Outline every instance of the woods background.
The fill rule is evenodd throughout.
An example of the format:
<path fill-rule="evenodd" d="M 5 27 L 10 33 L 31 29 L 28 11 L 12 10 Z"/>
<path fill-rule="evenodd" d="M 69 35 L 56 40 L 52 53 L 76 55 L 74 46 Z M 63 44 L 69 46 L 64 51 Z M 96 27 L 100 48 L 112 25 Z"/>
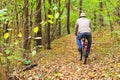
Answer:
<path fill-rule="evenodd" d="M 51 42 L 56 39 L 66 35 L 69 34 L 74 33 L 74 26 L 77 18 L 78 19 L 79 18 L 79 14 L 82 12 L 86 13 L 87 17 L 91 20 L 92 26 L 92 31 L 101 30 L 105 27 L 111 31 L 111 36 L 113 32 L 114 34 L 114 26 L 116 25 L 120 25 L 120 0 L 0 0 L 0 60 L 0 71 L 0 75 L 2 80 L 6 80 L 8 79 L 10 75 L 16 67 L 17 65 L 17 69 L 20 67 L 21 63 L 26 65 L 31 63 L 34 62 L 34 57 L 37 53 L 37 51 L 41 51 L 43 49 L 51 50 Z M 118 30 L 116 34 L 120 33 Z"/>

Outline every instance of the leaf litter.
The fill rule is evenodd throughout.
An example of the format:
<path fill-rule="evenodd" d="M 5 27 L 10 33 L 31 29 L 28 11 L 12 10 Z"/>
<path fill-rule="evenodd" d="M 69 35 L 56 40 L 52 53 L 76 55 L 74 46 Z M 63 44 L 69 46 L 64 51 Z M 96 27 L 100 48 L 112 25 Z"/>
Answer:
<path fill-rule="evenodd" d="M 38 66 L 33 69 L 20 74 L 19 77 L 23 80 L 120 80 L 120 54 L 119 50 L 120 46 L 116 45 L 118 46 L 116 49 L 115 45 L 116 46 L 115 42 L 116 42 L 114 38 L 111 38 L 107 31 L 102 31 L 103 33 L 101 36 L 99 33 L 98 37 L 96 34 L 101 32 L 96 31 L 96 32 L 93 33 L 93 38 L 94 44 L 92 44 L 91 52 L 86 65 L 83 64 L 83 61 L 79 61 L 79 54 L 77 50 L 77 45 L 75 41 L 75 36 L 72 34 L 53 41 L 52 44 L 52 49 L 49 51 L 45 50 L 38 53 L 36 58 L 38 65 Z M 102 36 L 102 40 L 101 38 Z"/>

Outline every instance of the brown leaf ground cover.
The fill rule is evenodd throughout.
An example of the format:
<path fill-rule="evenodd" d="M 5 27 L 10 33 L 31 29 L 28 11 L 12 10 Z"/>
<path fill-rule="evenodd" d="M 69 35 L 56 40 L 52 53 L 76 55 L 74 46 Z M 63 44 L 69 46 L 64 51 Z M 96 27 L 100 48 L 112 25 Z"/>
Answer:
<path fill-rule="evenodd" d="M 29 71 L 23 72 L 19 74 L 19 78 L 22 80 L 120 80 L 120 41 L 116 37 L 112 36 L 111 35 L 109 31 L 104 29 L 103 31 L 97 31 L 93 32 L 92 37 L 93 35 L 93 42 L 90 55 L 89 57 L 86 65 L 83 64 L 83 61 L 79 61 L 79 54 L 77 50 L 77 45 L 75 40 L 75 36 L 72 34 L 56 40 L 52 42 L 52 49 L 48 51 L 49 50 L 42 51 L 37 54 L 36 59 L 38 66 Z"/>

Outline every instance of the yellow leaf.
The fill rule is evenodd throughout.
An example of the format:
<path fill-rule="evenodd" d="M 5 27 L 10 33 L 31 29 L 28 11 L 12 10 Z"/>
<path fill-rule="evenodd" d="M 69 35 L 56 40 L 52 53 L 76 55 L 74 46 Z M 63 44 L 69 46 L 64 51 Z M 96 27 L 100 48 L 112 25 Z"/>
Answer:
<path fill-rule="evenodd" d="M 9 34 L 9 33 L 5 33 L 4 36 L 5 41 L 7 38 L 8 40 Z"/>
<path fill-rule="evenodd" d="M 55 23 L 51 20 L 49 20 L 47 21 L 51 24 Z"/>
<path fill-rule="evenodd" d="M 38 26 L 34 28 L 33 31 L 34 33 L 38 33 L 39 29 Z"/>
<path fill-rule="evenodd" d="M 48 18 L 53 19 L 53 15 L 48 15 Z"/>
<path fill-rule="evenodd" d="M 18 37 L 22 37 L 22 34 L 21 31 L 18 35 Z"/>

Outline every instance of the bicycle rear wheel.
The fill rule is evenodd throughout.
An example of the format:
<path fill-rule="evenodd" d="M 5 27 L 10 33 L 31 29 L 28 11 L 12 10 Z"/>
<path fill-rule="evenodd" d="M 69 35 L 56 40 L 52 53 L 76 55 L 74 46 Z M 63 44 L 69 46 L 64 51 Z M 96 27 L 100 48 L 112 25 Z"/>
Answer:
<path fill-rule="evenodd" d="M 84 42 L 83 43 L 82 51 L 84 58 L 84 64 L 86 64 L 87 60 L 87 48 L 88 44 Z"/>
<path fill-rule="evenodd" d="M 86 51 L 83 47 L 82 51 L 84 58 L 84 64 L 86 64 L 87 59 L 86 55 L 87 55 Z"/>

